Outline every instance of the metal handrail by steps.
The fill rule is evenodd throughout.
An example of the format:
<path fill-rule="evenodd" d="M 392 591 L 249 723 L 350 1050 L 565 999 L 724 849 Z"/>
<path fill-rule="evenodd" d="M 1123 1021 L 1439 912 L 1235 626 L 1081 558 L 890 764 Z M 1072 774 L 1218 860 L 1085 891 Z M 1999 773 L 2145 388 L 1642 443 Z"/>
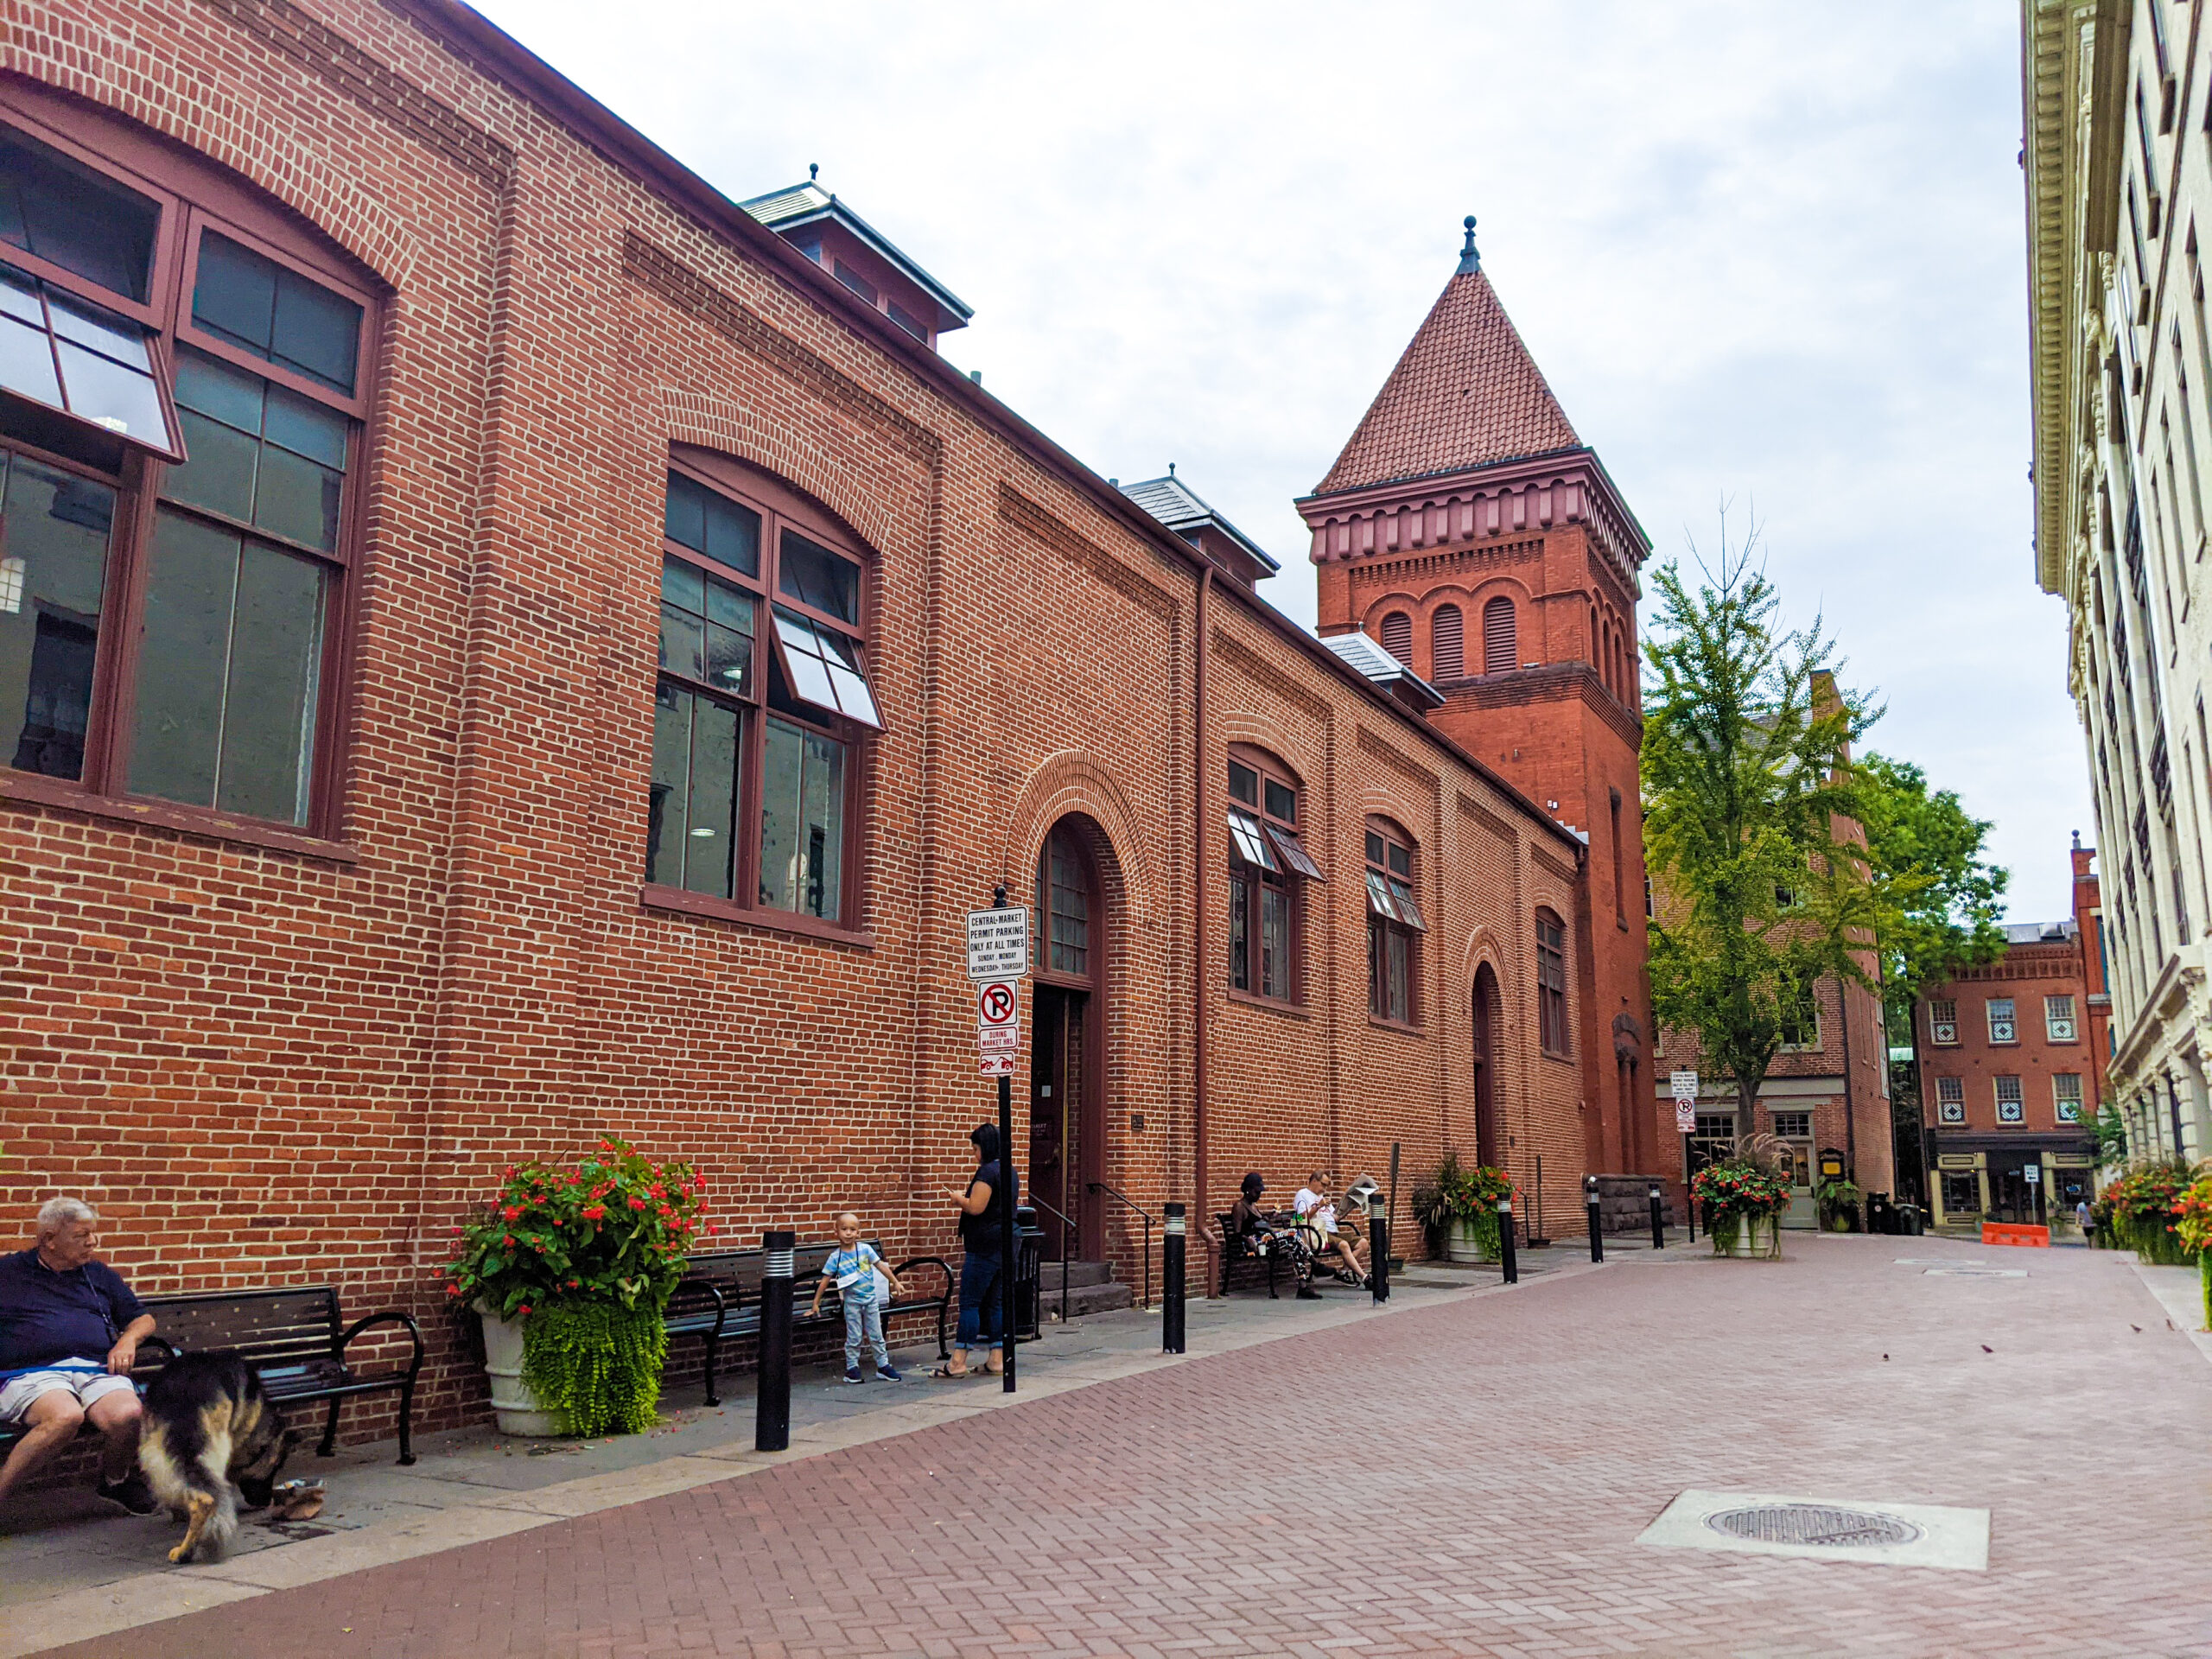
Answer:
<path fill-rule="evenodd" d="M 1145 1230 L 1144 1260 L 1144 1307 L 1147 1312 L 1151 1309 L 1152 1259 L 1152 1231 L 1154 1218 L 1146 1211 L 1110 1185 L 1093 1179 L 1086 1184 L 1091 1193 L 1104 1192 L 1136 1214 L 1143 1223 Z"/>
<path fill-rule="evenodd" d="M 1021 1200 L 1031 1207 L 1045 1211 L 1062 1222 L 1064 1230 L 1061 1256 L 1062 1278 L 1060 1319 L 1064 1328 L 1068 1321 L 1069 1274 L 1070 1268 L 1069 1250 L 1077 1229 L 1075 1222 L 1056 1208 L 1037 1198 L 1033 1192 Z"/>

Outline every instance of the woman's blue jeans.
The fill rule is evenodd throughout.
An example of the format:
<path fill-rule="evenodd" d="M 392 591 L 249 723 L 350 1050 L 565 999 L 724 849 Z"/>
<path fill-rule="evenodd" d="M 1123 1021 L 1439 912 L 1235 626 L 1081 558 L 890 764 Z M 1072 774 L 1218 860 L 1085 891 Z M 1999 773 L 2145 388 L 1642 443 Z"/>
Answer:
<path fill-rule="evenodd" d="M 1001 1297 L 1000 1292 L 1001 1257 L 969 1249 L 963 1259 L 960 1281 L 960 1306 L 957 1341 L 962 1347 L 997 1349 L 1002 1346 Z"/>

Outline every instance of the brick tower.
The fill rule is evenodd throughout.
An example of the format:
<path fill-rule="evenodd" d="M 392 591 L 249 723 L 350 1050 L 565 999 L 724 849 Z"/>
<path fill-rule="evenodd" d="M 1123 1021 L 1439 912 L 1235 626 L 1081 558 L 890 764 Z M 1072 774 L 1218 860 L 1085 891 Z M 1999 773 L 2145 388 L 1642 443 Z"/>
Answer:
<path fill-rule="evenodd" d="M 1573 957 L 1579 1002 L 1573 1022 L 1590 1169 L 1610 1173 L 1661 1173 L 1646 967 L 1646 913 L 1638 790 L 1637 570 L 1650 545 L 1594 451 L 1579 438 L 1483 273 L 1470 217 L 1459 266 L 1316 493 L 1297 503 L 1311 531 L 1323 636 L 1363 630 L 1442 694 L 1431 722 L 1588 842 Z"/>

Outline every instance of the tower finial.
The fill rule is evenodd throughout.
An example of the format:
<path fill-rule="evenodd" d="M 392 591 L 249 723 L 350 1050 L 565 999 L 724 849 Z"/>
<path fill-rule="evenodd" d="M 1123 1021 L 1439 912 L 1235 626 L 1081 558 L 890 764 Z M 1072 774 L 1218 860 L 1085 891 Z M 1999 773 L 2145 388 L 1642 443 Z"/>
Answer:
<path fill-rule="evenodd" d="M 1480 270 L 1480 261 L 1475 241 L 1476 217 L 1471 214 L 1464 219 L 1465 239 L 1456 275 L 1466 275 Z"/>
<path fill-rule="evenodd" d="M 810 182 L 818 180 L 819 162 L 810 162 Z"/>

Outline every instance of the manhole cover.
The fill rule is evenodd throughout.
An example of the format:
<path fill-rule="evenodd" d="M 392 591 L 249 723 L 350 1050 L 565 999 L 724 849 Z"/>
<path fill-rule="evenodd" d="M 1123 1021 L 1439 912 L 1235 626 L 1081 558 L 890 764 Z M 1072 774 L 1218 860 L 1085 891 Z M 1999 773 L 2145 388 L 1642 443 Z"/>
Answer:
<path fill-rule="evenodd" d="M 1808 1504 L 1765 1504 L 1727 1510 L 1707 1517 L 1707 1526 L 1728 1536 L 1767 1543 L 1848 1548 L 1891 1546 L 1916 1542 L 1922 1535 L 1921 1528 L 1896 1517 L 1877 1513 Z"/>

